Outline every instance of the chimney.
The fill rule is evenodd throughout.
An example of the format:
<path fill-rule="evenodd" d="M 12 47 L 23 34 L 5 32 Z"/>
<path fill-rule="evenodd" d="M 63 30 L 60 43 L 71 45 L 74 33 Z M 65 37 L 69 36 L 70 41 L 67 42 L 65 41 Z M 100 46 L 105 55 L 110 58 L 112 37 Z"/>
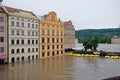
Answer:
<path fill-rule="evenodd" d="M 3 0 L 0 0 L 0 6 L 2 6 L 2 4 Z"/>

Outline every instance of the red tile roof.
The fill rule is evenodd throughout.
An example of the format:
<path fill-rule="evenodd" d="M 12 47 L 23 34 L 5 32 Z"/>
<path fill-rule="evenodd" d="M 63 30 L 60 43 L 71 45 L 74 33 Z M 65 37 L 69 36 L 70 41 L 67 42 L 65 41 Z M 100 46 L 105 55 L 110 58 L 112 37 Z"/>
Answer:
<path fill-rule="evenodd" d="M 34 17 L 35 15 L 33 12 L 24 10 L 19 9 L 6 6 L 4 7 L 6 8 L 8 12 L 13 13 L 18 12 L 16 13 L 20 13 L 20 11 L 21 11 L 29 13 L 31 13 Z"/>
<path fill-rule="evenodd" d="M 72 25 L 72 23 L 69 19 L 69 21 L 63 22 L 65 26 L 70 25 Z"/>

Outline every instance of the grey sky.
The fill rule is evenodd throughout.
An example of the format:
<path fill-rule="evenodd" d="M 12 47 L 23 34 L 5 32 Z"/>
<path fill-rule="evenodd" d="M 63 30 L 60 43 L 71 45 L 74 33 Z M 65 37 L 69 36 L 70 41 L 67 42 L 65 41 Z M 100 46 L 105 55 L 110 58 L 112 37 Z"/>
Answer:
<path fill-rule="evenodd" d="M 120 0 L 54 0 L 56 1 L 52 0 L 4 0 L 3 4 L 7 6 L 9 6 L 26 10 L 33 11 L 35 14 L 42 15 L 46 14 L 51 11 L 55 11 L 61 19 L 63 21 L 71 20 L 72 21 L 74 25 L 76 30 L 81 29 L 91 29 L 96 28 L 94 29 L 101 28 L 113 28 L 118 27 L 119 24 L 120 26 Z"/>

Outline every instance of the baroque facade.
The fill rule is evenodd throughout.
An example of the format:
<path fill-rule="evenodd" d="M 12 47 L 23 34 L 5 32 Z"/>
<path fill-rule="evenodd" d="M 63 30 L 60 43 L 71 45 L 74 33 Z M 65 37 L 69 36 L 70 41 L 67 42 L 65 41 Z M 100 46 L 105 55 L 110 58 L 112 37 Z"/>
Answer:
<path fill-rule="evenodd" d="M 52 11 L 53 12 L 49 12 L 49 14 L 42 16 L 38 16 L 38 17 L 40 20 L 40 57 L 41 59 L 44 58 L 57 56 L 64 55 L 64 26 L 62 22 L 58 19 L 57 20 L 57 15 L 56 13 Z"/>
<path fill-rule="evenodd" d="M 7 29 L 8 31 L 7 27 L 8 21 L 7 20 L 8 14 L 4 6 L 0 3 L 0 63 L 6 63 L 7 61 L 7 54 L 8 54 L 7 50 L 8 46 L 7 48 L 8 41 L 6 40 L 8 40 L 7 35 Z"/>
<path fill-rule="evenodd" d="M 38 22 L 39 23 L 37 18 L 33 12 L 28 11 L 14 8 L 10 7 L 5 6 L 7 7 L 6 8 L 8 12 L 9 17 L 8 18 L 9 25 L 8 30 L 9 40 L 8 47 L 9 45 L 8 51 L 9 49 L 8 56 L 9 61 L 8 59 L 8 61 L 9 63 L 14 62 L 18 62 L 26 60 L 31 60 L 38 59 L 39 57 L 39 26 Z"/>
<path fill-rule="evenodd" d="M 65 44 L 64 42 L 65 49 L 71 48 L 75 48 L 75 30 L 74 26 L 71 21 L 68 21 L 64 22 L 64 24 L 65 28 L 64 26 L 65 34 Z"/>

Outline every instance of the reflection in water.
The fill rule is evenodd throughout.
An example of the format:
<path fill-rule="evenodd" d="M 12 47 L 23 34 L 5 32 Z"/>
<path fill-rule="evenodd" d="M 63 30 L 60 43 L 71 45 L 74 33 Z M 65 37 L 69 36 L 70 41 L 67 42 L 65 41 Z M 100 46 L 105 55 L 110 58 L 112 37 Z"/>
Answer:
<path fill-rule="evenodd" d="M 120 60 L 107 59 L 97 58 L 86 58 L 72 57 L 68 57 L 60 56 L 62 57 L 51 58 L 40 60 L 30 62 L 28 61 L 21 63 L 17 63 L 5 65 L 0 65 L 0 80 L 100 80 L 108 77 L 119 76 L 120 74 L 120 66 L 119 62 Z"/>

